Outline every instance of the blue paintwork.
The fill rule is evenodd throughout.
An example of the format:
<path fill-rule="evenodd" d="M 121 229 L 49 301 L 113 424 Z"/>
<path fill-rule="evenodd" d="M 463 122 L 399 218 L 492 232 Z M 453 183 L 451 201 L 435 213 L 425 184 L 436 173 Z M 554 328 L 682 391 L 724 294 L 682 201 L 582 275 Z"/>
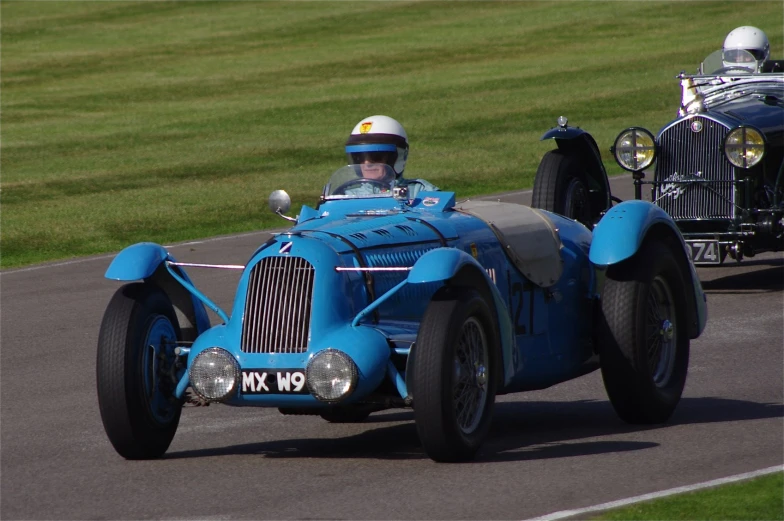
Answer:
<path fill-rule="evenodd" d="M 322 349 L 338 349 L 348 354 L 357 366 L 360 376 L 357 388 L 345 403 L 359 401 L 383 387 L 398 400 L 408 397 L 405 368 L 410 347 L 432 294 L 445 284 L 470 284 L 484 294 L 495 313 L 500 342 L 502 375 L 499 393 L 539 389 L 579 376 L 599 367 L 593 340 L 595 324 L 593 309 L 598 296 L 597 272 L 634 254 L 651 226 L 661 222 L 676 229 L 665 213 L 650 203 L 630 200 L 611 209 L 593 232 L 575 221 L 546 212 L 561 237 L 562 276 L 549 287 L 540 288 L 525 278 L 508 256 L 489 224 L 456 208 L 454 192 L 421 192 L 414 201 L 399 201 L 390 197 L 325 200 L 316 209 L 304 205 L 294 226 L 270 239 L 252 254 L 239 280 L 231 315 L 216 311 L 225 322 L 203 331 L 184 354 L 189 367 L 201 351 L 215 346 L 229 351 L 244 370 L 305 370 L 310 359 Z M 252 269 L 267 258 L 302 258 L 313 267 L 315 273 L 307 350 L 301 353 L 245 353 L 240 347 Z M 118 280 L 147 279 L 170 255 L 159 245 L 143 243 L 122 250 L 105 275 Z M 311 394 L 249 394 L 241 390 L 226 402 L 233 406 L 325 407 Z M 181 282 L 186 289 L 212 309 L 218 308 L 183 276 Z M 265 294 L 265 306 L 274 306 L 287 290 L 276 287 Z M 338 271 L 334 268 L 406 268 L 398 271 Z M 178 382 L 176 394 L 181 397 L 189 384 L 187 371 Z"/>
<path fill-rule="evenodd" d="M 148 279 L 153 276 L 158 268 L 166 261 L 177 262 L 162 245 L 150 242 L 143 242 L 126 247 L 113 259 L 104 276 L 109 279 L 128 282 Z M 208 298 L 196 289 L 185 271 L 180 269 L 180 275 L 167 266 L 168 273 L 181 284 L 191 294 L 191 303 L 197 329 L 200 334 L 210 328 L 210 320 L 202 304 L 205 303 L 225 321 L 228 319 L 227 315 Z"/>
<path fill-rule="evenodd" d="M 149 242 L 144 242 L 129 246 L 122 250 L 112 261 L 105 274 L 105 278 L 121 281 L 132 281 L 145 279 L 151 276 L 162 262 L 171 258 L 165 248 L 157 244 Z"/>
<path fill-rule="evenodd" d="M 425 253 L 414 265 L 407 278 L 408 283 L 421 283 L 443 281 L 448 280 L 457 274 L 458 271 L 466 264 L 470 264 L 476 266 L 479 270 L 483 269 L 473 257 L 464 251 L 454 248 L 440 248 Z"/>
<path fill-rule="evenodd" d="M 594 265 L 604 266 L 615 264 L 631 257 L 637 252 L 649 229 L 656 224 L 663 224 L 671 228 L 677 233 L 677 226 L 663 209 L 645 201 L 631 200 L 620 203 L 609 210 L 594 229 L 593 240 L 590 249 L 590 260 Z"/>

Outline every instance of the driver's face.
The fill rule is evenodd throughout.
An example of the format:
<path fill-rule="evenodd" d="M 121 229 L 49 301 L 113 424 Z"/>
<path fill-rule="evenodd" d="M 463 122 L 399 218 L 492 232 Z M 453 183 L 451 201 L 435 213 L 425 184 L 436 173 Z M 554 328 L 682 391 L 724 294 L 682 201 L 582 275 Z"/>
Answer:
<path fill-rule="evenodd" d="M 361 164 L 360 163 L 360 167 L 363 177 L 367 179 L 378 180 L 383 179 L 386 174 L 385 164 L 379 163 L 373 163 L 369 161 L 371 160 L 367 160 Z"/>

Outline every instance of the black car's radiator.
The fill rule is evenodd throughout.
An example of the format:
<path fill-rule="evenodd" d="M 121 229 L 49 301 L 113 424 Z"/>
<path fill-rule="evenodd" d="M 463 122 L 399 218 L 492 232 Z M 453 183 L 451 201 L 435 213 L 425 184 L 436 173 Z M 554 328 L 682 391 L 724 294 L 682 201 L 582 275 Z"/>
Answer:
<path fill-rule="evenodd" d="M 664 130 L 659 137 L 659 152 L 655 173 L 656 186 L 654 192 L 654 199 L 657 204 L 675 219 L 733 219 L 735 206 L 734 169 L 725 158 L 722 150 L 724 137 L 728 131 L 726 127 L 709 119 L 698 117 L 686 119 Z"/>
<path fill-rule="evenodd" d="M 241 351 L 251 353 L 301 353 L 307 350 L 311 313 L 311 307 L 315 269 L 307 260 L 296 257 L 268 257 L 261 260 L 251 271 L 249 279 L 242 330 Z"/>

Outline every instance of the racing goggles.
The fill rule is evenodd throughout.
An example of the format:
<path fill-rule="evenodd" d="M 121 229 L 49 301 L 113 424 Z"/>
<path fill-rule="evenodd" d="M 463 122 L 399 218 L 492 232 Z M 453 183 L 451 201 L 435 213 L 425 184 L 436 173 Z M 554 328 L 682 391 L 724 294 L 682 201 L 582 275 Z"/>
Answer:
<path fill-rule="evenodd" d="M 353 164 L 362 164 L 366 162 L 385 164 L 393 166 L 397 158 L 397 146 L 390 144 L 359 144 L 357 145 L 347 145 L 346 150 Z"/>
<path fill-rule="evenodd" d="M 374 151 L 370 152 L 356 152 L 350 154 L 351 158 L 353 164 L 363 164 L 367 162 L 372 163 L 386 164 L 392 166 L 393 166 L 397 155 L 396 153 L 383 151 Z"/>

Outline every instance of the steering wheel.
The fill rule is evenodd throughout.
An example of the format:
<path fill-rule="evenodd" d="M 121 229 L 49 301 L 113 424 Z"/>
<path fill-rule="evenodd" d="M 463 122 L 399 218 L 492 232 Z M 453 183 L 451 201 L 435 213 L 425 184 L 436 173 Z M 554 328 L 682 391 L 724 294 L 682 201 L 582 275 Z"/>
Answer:
<path fill-rule="evenodd" d="M 744 73 L 752 73 L 755 71 L 750 68 L 745 67 L 741 66 L 729 66 L 727 67 L 723 67 L 710 74 L 714 75 L 718 75 L 732 71 L 736 71 Z"/>
<path fill-rule="evenodd" d="M 380 193 L 383 190 L 388 188 L 388 185 L 379 181 L 371 179 L 361 178 L 357 178 L 348 181 L 337 187 L 332 193 L 332 195 L 346 195 L 345 191 L 355 186 L 360 186 L 368 184 L 375 188 L 378 188 Z"/>

